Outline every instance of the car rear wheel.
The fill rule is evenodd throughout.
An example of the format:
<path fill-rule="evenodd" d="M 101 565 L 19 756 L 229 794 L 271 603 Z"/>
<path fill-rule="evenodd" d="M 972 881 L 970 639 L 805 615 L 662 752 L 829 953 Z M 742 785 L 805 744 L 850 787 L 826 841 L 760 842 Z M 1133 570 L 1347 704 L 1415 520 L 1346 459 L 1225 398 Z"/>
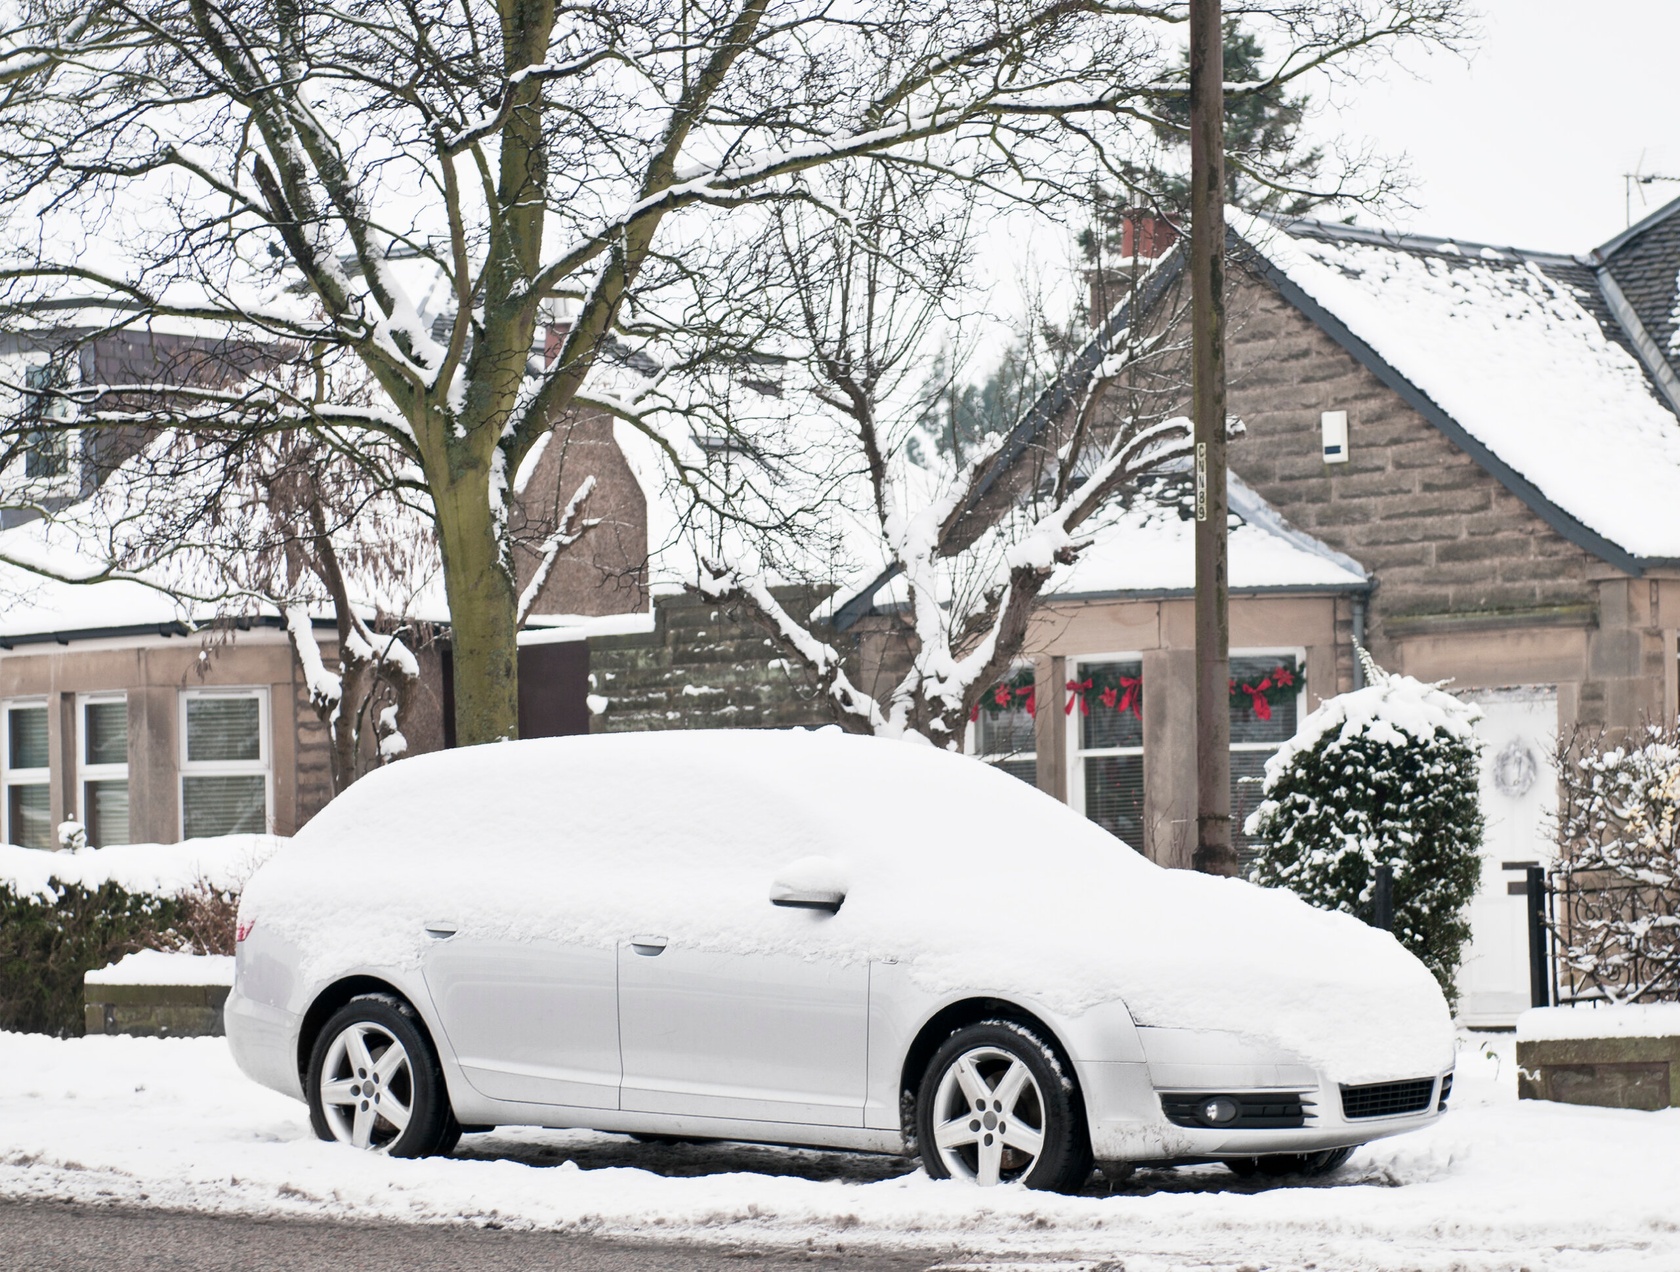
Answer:
<path fill-rule="evenodd" d="M 1348 1160 L 1354 1150 L 1351 1146 L 1336 1149 L 1300 1154 L 1277 1154 L 1227 1159 L 1223 1163 L 1241 1178 L 1265 1177 L 1278 1178 L 1290 1176 L 1313 1177 L 1326 1175 L 1336 1170 Z"/>
<path fill-rule="evenodd" d="M 421 1157 L 451 1150 L 460 1133 L 451 1111 L 439 1063 L 412 1007 L 393 995 L 368 993 L 352 999 L 329 1019 L 315 1040 L 308 1071 L 308 1097 L 312 1125 L 319 1137 L 364 1150 L 400 1157 Z"/>
<path fill-rule="evenodd" d="M 1078 1090 L 1048 1043 L 1033 1030 L 1014 1022 L 993 1020 L 960 1028 L 936 1051 L 921 1082 L 917 1103 L 917 1136 L 922 1164 L 930 1177 L 967 1179 L 983 1186 L 1015 1182 L 1034 1188 L 1066 1192 L 1078 1190 L 1089 1176 L 1093 1164 Z"/>

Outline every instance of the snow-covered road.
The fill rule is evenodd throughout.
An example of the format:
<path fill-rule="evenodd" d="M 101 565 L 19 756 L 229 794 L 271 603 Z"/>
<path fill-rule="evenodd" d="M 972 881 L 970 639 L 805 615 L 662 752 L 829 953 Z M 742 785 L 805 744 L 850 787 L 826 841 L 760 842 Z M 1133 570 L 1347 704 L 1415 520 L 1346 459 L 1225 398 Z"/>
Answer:
<path fill-rule="evenodd" d="M 895 1159 L 726 1144 L 661 1147 L 588 1132 L 503 1131 L 466 1138 L 454 1160 L 398 1161 L 366 1157 L 313 1140 L 302 1106 L 254 1086 L 236 1071 L 221 1040 L 72 1039 L 0 1033 L 0 1196 L 137 1203 L 208 1211 L 496 1224 L 627 1236 L 795 1245 L 912 1245 L 1008 1256 L 1122 1260 L 1126 1272 L 1199 1269 L 1486 1270 L 1674 1272 L 1680 1261 L 1680 1111 L 1641 1113 L 1516 1102 L 1510 1039 L 1462 1041 L 1454 1112 L 1435 1128 L 1361 1149 L 1342 1172 L 1319 1185 L 1264 1188 L 1241 1184 L 1219 1167 L 1141 1172 L 1122 1189 L 1069 1197 L 932 1182 Z"/>

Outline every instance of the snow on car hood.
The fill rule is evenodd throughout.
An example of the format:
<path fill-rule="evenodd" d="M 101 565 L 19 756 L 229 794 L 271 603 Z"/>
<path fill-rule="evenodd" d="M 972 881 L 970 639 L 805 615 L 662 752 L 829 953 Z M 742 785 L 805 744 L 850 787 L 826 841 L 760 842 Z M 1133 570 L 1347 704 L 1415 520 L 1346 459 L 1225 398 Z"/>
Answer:
<path fill-rule="evenodd" d="M 925 990 L 1023 996 L 1064 1015 L 1119 997 L 1139 1024 L 1234 1031 L 1286 1048 L 1344 1081 L 1435 1073 L 1452 1061 L 1450 1016 L 1432 976 L 1390 936 L 1276 890 L 1157 867 L 1064 805 L 985 764 L 927 746 L 823 732 L 669 732 L 532 740 L 412 757 L 364 778 L 317 816 L 248 883 L 240 913 L 300 950 L 300 975 L 314 983 L 354 969 L 417 966 L 425 950 L 424 924 L 447 919 L 469 940 L 568 940 L 613 947 L 637 933 L 656 933 L 700 949 L 903 962 Z M 771 906 L 769 890 L 783 868 L 807 858 L 829 858 L 847 893 L 839 914 Z"/>

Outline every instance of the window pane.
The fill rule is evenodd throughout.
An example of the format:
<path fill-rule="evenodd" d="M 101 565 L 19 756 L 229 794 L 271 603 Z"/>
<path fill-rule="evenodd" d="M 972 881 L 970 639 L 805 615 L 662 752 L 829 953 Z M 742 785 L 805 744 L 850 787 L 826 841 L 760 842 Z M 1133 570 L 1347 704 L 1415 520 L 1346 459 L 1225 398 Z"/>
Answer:
<path fill-rule="evenodd" d="M 1141 755 L 1111 757 L 1091 757 L 1084 760 L 1085 788 L 1085 810 L 1088 817 L 1139 850 L 1143 850 L 1143 759 Z"/>
<path fill-rule="evenodd" d="M 70 469 L 68 436 L 64 432 L 33 431 L 25 437 L 25 477 L 29 479 L 48 479 L 67 475 Z"/>
<path fill-rule="evenodd" d="M 1245 874 L 1259 843 L 1244 833 L 1244 825 L 1249 815 L 1261 801 L 1265 764 L 1274 752 L 1269 750 L 1233 751 L 1230 756 L 1231 798 L 1232 817 L 1231 824 L 1232 842 L 1238 853 L 1242 871 Z"/>
<path fill-rule="evenodd" d="M 187 704 L 188 762 L 256 761 L 261 759 L 259 735 L 259 702 L 254 696 L 190 697 Z"/>
<path fill-rule="evenodd" d="M 183 778 L 183 836 L 190 838 L 237 833 L 261 833 L 267 829 L 266 806 L 266 778 L 261 775 L 219 775 L 215 776 L 187 776 Z"/>
<path fill-rule="evenodd" d="M 48 726 L 47 707 L 41 706 L 13 708 L 8 711 L 9 738 L 8 751 L 8 768 L 15 769 L 48 768 L 50 764 L 48 741 Z"/>
<path fill-rule="evenodd" d="M 127 764 L 127 701 L 85 703 L 84 715 L 85 763 L 92 765 Z"/>
<path fill-rule="evenodd" d="M 129 843 L 129 803 L 128 782 L 124 780 L 85 782 L 83 808 L 89 844 L 97 848 Z"/>
<path fill-rule="evenodd" d="M 1036 749 L 1033 717 L 1022 706 L 1014 705 L 1007 709 L 989 709 L 983 702 L 976 724 L 978 753 L 989 756 L 1034 753 Z"/>
<path fill-rule="evenodd" d="M 16 845 L 36 849 L 51 850 L 56 846 L 53 840 L 50 811 L 50 790 L 46 783 L 10 786 L 7 791 L 7 827 L 9 840 Z"/>
<path fill-rule="evenodd" d="M 1022 759 L 1018 760 L 1008 760 L 997 762 L 994 766 L 1034 787 L 1037 785 L 1037 766 L 1036 759 Z"/>
<path fill-rule="evenodd" d="M 1143 743 L 1140 697 L 1142 668 L 1140 661 L 1079 664 L 1076 676 L 1077 683 L 1091 682 L 1088 689 L 1083 690 L 1083 703 L 1075 703 L 1074 710 L 1081 713 L 1081 748 L 1086 750 L 1119 747 L 1141 747 Z M 1112 690 L 1112 706 L 1104 703 L 1104 690 Z M 1128 691 L 1134 696 L 1128 702 Z"/>
<path fill-rule="evenodd" d="M 1293 656 L 1234 657 L 1230 661 L 1230 675 L 1234 682 L 1258 687 L 1269 680 L 1274 691 L 1277 686 L 1277 673 L 1280 668 L 1292 683 L 1280 694 L 1274 692 L 1270 700 L 1257 704 L 1252 694 L 1244 692 L 1233 695 L 1230 710 L 1231 743 L 1282 742 L 1293 736 L 1297 729 L 1298 688 L 1299 678 L 1297 661 Z"/>

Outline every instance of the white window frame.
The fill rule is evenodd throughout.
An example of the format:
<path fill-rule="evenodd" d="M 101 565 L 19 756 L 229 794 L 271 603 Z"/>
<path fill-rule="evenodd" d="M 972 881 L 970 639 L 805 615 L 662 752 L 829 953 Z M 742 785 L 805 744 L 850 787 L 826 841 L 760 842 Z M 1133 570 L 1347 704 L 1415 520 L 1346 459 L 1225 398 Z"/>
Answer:
<path fill-rule="evenodd" d="M 117 702 L 124 703 L 126 712 L 127 696 L 125 690 L 77 694 L 75 727 L 76 783 L 75 789 L 79 812 L 78 820 L 86 829 L 90 824 L 90 809 L 87 793 L 88 783 L 108 781 L 129 781 L 129 766 L 125 744 L 125 757 L 122 764 L 92 764 L 86 759 L 89 735 L 86 720 L 87 706 Z M 133 807 L 131 802 L 130 815 L 129 842 L 132 842 L 133 825 L 132 821 Z M 94 846 L 105 847 L 103 842 Z"/>
<path fill-rule="evenodd" d="M 275 820 L 274 785 L 271 760 L 269 690 L 262 686 L 215 686 L 183 689 L 179 696 L 178 718 L 179 728 L 178 833 L 183 840 L 186 836 L 186 778 L 198 776 L 243 776 L 262 775 L 265 779 L 265 802 L 264 831 L 272 834 Z M 254 761 L 189 761 L 188 704 L 196 699 L 255 697 L 258 703 L 258 759 Z"/>
<path fill-rule="evenodd" d="M 4 476 L 6 485 L 31 497 L 47 497 L 78 494 L 82 486 L 82 438 L 79 430 L 71 429 L 63 432 L 67 460 L 65 472 L 49 477 L 28 477 L 28 448 L 20 448 Z M 24 387 L 31 372 L 50 365 L 52 359 L 42 356 L 31 356 L 20 359 L 9 368 L 19 386 L 14 408 L 20 417 L 28 396 L 28 390 Z M 75 417 L 74 403 L 60 398 L 48 418 L 62 421 Z M 80 382 L 79 365 L 73 358 L 66 366 L 68 389 Z"/>
<path fill-rule="evenodd" d="M 1034 765 L 1036 778 L 1038 756 L 1036 746 L 1038 731 L 1036 715 L 1032 718 L 1033 726 L 1033 747 L 1026 751 L 992 752 L 980 750 L 980 720 L 970 721 L 966 727 L 964 749 L 966 753 L 987 763 L 1002 761 L 1020 762 L 1031 760 Z M 1029 660 L 1012 665 L 1005 679 L 1012 679 L 1024 671 L 1032 672 L 1036 683 L 1037 673 L 1035 664 Z M 983 700 L 980 709 L 983 715 L 985 708 Z M 1035 700 L 1035 712 L 1038 705 Z"/>
<path fill-rule="evenodd" d="M 45 697 L 21 697 L 0 702 L 0 841 L 9 844 L 19 843 L 15 828 L 11 824 L 11 788 L 16 786 L 46 785 L 48 792 L 50 808 L 52 775 L 50 701 Z M 49 744 L 48 766 L 44 768 L 16 769 L 11 767 L 11 737 L 10 714 L 14 709 L 41 709 L 48 712 Z"/>
<path fill-rule="evenodd" d="M 1086 801 L 1085 759 L 1092 758 L 1144 756 L 1145 746 L 1084 749 L 1081 745 L 1081 709 L 1077 706 L 1070 712 L 1066 711 L 1066 688 L 1062 686 L 1063 699 L 1057 702 L 1056 708 L 1065 712 L 1068 796 L 1068 804 L 1082 816 L 1087 816 Z M 1137 663 L 1142 677 L 1143 654 L 1138 651 L 1069 657 L 1066 662 L 1069 681 L 1077 682 L 1082 679 L 1081 669 L 1088 665 L 1111 663 Z M 1144 844 L 1131 845 L 1140 853 L 1144 851 Z M 1093 709 L 1104 709 L 1099 702 Z"/>
<path fill-rule="evenodd" d="M 1304 676 L 1307 650 L 1299 645 L 1234 649 L 1229 651 L 1227 659 L 1278 659 L 1293 658 L 1296 663 L 1297 682 L 1296 697 L 1297 729 L 1305 716 L 1305 693 Z M 1276 752 L 1288 739 L 1281 739 L 1276 742 L 1229 742 L 1230 753 Z M 1233 814 L 1232 829 L 1234 835 L 1241 834 L 1242 830 Z"/>

